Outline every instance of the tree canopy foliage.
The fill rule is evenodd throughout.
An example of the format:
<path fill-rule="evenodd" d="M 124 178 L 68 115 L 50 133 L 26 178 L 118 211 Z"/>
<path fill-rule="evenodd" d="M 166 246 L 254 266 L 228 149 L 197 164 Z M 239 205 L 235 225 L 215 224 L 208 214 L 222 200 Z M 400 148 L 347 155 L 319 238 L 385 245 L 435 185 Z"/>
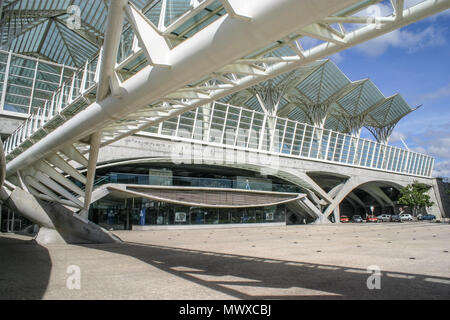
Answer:
<path fill-rule="evenodd" d="M 400 190 L 400 195 L 399 199 L 397 203 L 408 207 L 412 208 L 414 216 L 416 215 L 419 209 L 427 208 L 432 207 L 434 203 L 430 199 L 428 192 L 431 188 L 429 185 L 417 182 L 415 182 L 405 187 Z"/>

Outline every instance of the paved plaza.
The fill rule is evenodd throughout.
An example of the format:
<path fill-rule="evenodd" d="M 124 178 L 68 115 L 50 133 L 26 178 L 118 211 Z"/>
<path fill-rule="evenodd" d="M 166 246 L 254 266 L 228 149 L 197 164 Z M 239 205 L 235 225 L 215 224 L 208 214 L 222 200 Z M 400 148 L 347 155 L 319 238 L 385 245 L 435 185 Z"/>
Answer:
<path fill-rule="evenodd" d="M 82 245 L 49 245 L 45 247 L 37 245 L 30 237 L 7 234 L 0 235 L 0 299 L 252 299 L 450 299 L 450 226 L 445 223 L 403 223 L 320 225 L 182 230 L 140 231 L 115 231 L 124 244 Z M 366 283 L 377 284 L 366 269 L 370 266 L 376 266 L 381 270 L 380 289 L 369 290 Z M 67 281 L 73 274 L 73 266 L 80 269 L 80 289 L 68 290 Z"/>

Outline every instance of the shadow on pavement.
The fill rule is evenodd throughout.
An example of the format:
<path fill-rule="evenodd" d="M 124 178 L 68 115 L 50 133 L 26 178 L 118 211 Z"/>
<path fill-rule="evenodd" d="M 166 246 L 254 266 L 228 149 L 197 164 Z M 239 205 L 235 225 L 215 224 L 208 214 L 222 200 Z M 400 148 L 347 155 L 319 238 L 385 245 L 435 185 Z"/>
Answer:
<path fill-rule="evenodd" d="M 450 299 L 450 278 L 382 271 L 381 290 L 368 290 L 366 281 L 370 275 L 363 269 L 271 259 L 162 246 L 126 242 L 121 244 L 83 245 L 84 247 L 136 258 L 143 262 L 177 277 L 238 299 Z M 48 250 L 32 241 L 12 239 L 0 236 L 0 299 L 24 299 L 28 300 L 41 299 L 44 295 L 48 285 L 52 264 Z M 173 298 L 189 300 L 190 296 Z"/>
<path fill-rule="evenodd" d="M 42 298 L 47 288 L 49 280 L 52 263 L 47 249 L 39 245 L 33 240 L 25 240 L 13 239 L 0 235 L 0 300 L 38 300 Z"/>
<path fill-rule="evenodd" d="M 450 278 L 433 277 L 424 275 L 389 272 L 382 272 L 381 283 L 381 290 L 368 290 L 367 283 L 370 274 L 364 269 L 306 263 L 211 252 L 127 242 L 119 245 L 97 245 L 88 247 L 133 257 L 173 275 L 239 299 L 450 299 Z"/>

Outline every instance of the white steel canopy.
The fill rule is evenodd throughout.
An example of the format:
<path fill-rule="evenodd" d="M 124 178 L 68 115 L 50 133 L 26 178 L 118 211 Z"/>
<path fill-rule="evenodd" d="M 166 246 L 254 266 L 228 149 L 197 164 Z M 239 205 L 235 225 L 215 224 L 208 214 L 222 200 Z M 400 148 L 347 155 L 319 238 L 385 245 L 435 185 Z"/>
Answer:
<path fill-rule="evenodd" d="M 297 69 L 221 99 L 221 102 L 237 105 L 260 112 L 268 111 L 271 107 L 276 109 L 273 114 L 294 120 L 320 126 L 323 120 L 325 128 L 346 133 L 356 133 L 364 126 L 377 129 L 390 128 L 405 116 L 414 110 L 405 101 L 399 94 L 391 97 L 385 97 L 371 80 L 367 79 L 351 82 L 342 71 L 330 60 L 321 60 L 301 67 Z M 312 113 L 317 106 L 322 106 L 317 114 Z M 377 131 L 372 131 L 378 140 Z"/>
<path fill-rule="evenodd" d="M 106 23 L 109 6 L 109 1 L 97 0 L 5 0 L 0 2 L 2 14 L 0 32 L 1 49 L 29 55 L 74 67 L 80 67 L 97 53 L 103 44 L 106 30 Z M 144 13 L 146 17 L 162 30 L 175 45 L 191 36 L 210 23 L 227 13 L 220 1 L 162 0 L 131 0 L 133 4 Z M 193 18 L 182 17 L 195 6 L 197 13 Z M 70 24 L 74 24 L 79 22 L 79 27 L 72 28 Z M 124 35 L 123 42 L 132 41 Z M 73 18 L 79 14 L 79 19 Z M 126 28 L 131 27 L 126 22 Z"/>

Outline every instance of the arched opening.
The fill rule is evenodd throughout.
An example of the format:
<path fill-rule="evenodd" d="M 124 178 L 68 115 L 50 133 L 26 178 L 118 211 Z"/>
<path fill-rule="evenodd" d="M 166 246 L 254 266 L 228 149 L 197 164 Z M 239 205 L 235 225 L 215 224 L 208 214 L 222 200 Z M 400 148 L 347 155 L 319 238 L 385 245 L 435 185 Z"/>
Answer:
<path fill-rule="evenodd" d="M 397 203 L 399 196 L 399 190 L 403 187 L 397 183 L 386 181 L 371 181 L 359 185 L 346 195 L 339 205 L 339 212 L 341 217 L 346 216 L 351 220 L 355 217 L 360 217 L 365 220 L 370 215 L 379 216 L 385 214 L 392 215 L 398 213 L 398 207 Z"/>

